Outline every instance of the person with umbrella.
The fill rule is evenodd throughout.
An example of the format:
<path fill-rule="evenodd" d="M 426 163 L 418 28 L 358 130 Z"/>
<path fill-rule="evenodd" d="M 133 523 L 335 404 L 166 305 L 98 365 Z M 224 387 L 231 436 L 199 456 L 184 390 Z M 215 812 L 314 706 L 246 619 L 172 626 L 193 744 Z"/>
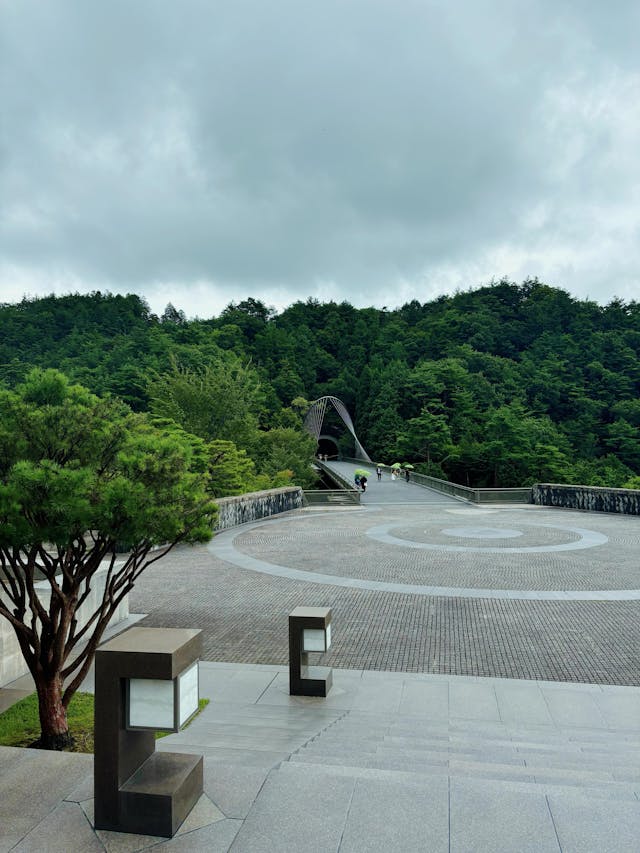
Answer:
<path fill-rule="evenodd" d="M 358 485 L 364 493 L 366 491 L 366 487 L 368 475 L 369 471 L 362 469 L 356 469 L 354 473 L 357 487 Z"/>

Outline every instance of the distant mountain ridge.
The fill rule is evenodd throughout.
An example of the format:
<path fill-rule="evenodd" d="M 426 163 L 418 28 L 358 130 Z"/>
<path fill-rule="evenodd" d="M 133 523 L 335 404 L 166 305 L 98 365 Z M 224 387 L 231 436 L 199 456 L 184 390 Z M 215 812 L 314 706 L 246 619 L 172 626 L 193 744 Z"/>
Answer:
<path fill-rule="evenodd" d="M 352 307 L 348 302 L 296 302 L 278 314 L 253 297 L 230 305 L 216 318 L 189 320 L 171 305 L 157 318 L 139 296 L 102 293 L 39 298 L 0 306 L 0 380 L 13 387 L 32 365 L 56 367 L 96 392 L 117 394 L 139 411 L 150 407 L 150 377 L 164 375 L 175 363 L 197 370 L 233 357 L 257 372 L 261 389 L 258 424 L 289 426 L 287 412 L 325 394 L 340 397 L 352 414 L 359 437 L 373 459 L 411 461 L 421 470 L 471 485 L 522 485 L 539 480 L 617 486 L 628 484 L 640 474 L 640 303 L 615 300 L 605 306 L 571 297 L 567 292 L 532 279 L 519 284 L 507 281 L 422 303 L 413 301 L 396 310 Z"/>

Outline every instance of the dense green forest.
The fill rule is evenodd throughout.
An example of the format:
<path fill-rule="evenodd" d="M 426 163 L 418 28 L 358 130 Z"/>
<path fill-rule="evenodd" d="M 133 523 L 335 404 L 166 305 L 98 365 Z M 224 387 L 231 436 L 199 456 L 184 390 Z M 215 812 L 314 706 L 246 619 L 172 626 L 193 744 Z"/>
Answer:
<path fill-rule="evenodd" d="M 640 486 L 640 303 L 614 300 L 606 306 L 573 298 L 566 292 L 530 279 L 519 285 L 507 281 L 423 303 L 413 301 L 396 310 L 356 308 L 347 303 L 297 302 L 278 314 L 254 298 L 230 304 L 217 318 L 190 320 L 171 305 L 157 318 L 139 296 L 98 293 L 34 299 L 0 306 L 0 382 L 12 388 L 32 366 L 55 367 L 98 394 L 109 394 L 211 442 L 219 494 L 292 482 L 310 485 L 308 461 L 316 446 L 301 428 L 306 402 L 330 393 L 342 399 L 351 413 L 361 442 L 375 460 L 410 462 L 426 473 L 474 486 L 509 486 L 551 481 L 614 486 Z M 341 449 L 349 453 L 347 436 Z"/>

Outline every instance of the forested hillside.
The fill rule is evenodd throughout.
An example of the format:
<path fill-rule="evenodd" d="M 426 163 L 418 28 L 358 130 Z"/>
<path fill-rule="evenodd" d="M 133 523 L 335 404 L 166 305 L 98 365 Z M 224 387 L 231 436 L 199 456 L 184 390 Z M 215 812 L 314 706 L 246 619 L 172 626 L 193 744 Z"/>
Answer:
<path fill-rule="evenodd" d="M 548 481 L 618 486 L 632 485 L 640 470 L 640 303 L 615 300 L 604 308 L 533 280 L 517 285 L 507 281 L 422 304 L 414 300 L 397 310 L 357 309 L 347 303 L 297 302 L 278 314 L 252 298 L 228 306 L 218 317 L 189 321 L 171 305 L 157 318 L 139 297 L 102 294 L 49 297 L 0 306 L 0 382 L 13 387 L 31 366 L 56 367 L 99 394 L 116 394 L 137 410 L 149 410 L 220 446 L 220 464 L 228 468 L 221 492 L 273 483 L 308 481 L 305 462 L 313 448 L 300 429 L 305 402 L 330 393 L 342 399 L 353 416 L 359 438 L 374 459 L 412 462 L 420 470 L 470 485 L 517 485 Z"/>

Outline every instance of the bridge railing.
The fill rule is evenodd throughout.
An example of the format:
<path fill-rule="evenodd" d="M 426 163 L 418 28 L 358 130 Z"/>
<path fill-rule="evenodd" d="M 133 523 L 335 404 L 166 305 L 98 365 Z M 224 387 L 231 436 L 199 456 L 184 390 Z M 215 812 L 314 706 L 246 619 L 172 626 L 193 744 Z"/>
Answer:
<path fill-rule="evenodd" d="M 333 469 L 323 461 L 316 459 L 314 464 L 330 478 L 331 480 L 342 488 L 350 491 L 354 491 L 354 482 Z"/>
<path fill-rule="evenodd" d="M 317 458 L 314 463 L 339 488 L 334 490 L 329 489 L 311 490 L 305 490 L 304 495 L 305 501 L 307 505 L 328 505 L 349 504 L 360 505 L 360 493 L 355 489 L 352 481 L 330 468 L 327 464 Z"/>
<path fill-rule="evenodd" d="M 476 503 L 532 503 L 532 487 L 502 488 L 471 488 L 418 473 L 412 471 L 410 479 L 418 484 L 438 491 Z"/>
<path fill-rule="evenodd" d="M 441 493 L 460 498 L 473 502 L 477 502 L 477 490 L 454 483 L 411 471 L 411 481 L 421 486 L 433 489 Z"/>
<path fill-rule="evenodd" d="M 304 490 L 304 497 L 307 506 L 311 506 L 360 505 L 360 493 L 352 489 L 342 489 L 334 490 L 324 489 L 322 490 Z"/>

